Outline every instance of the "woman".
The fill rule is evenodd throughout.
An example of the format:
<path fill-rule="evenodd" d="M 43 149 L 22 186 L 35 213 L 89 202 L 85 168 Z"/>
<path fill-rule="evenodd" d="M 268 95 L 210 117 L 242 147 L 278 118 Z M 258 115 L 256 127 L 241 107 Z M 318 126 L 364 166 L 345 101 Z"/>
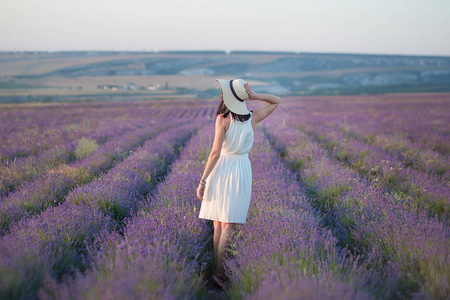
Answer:
<path fill-rule="evenodd" d="M 214 251 L 217 264 L 216 273 L 213 277 L 216 283 L 225 288 L 227 281 L 223 265 L 225 256 L 229 246 L 230 238 L 236 228 L 236 224 L 245 224 L 250 202 L 252 183 L 252 172 L 251 165 L 248 155 L 251 149 L 257 124 L 270 115 L 277 107 L 281 101 L 279 97 L 267 94 L 258 94 L 242 79 L 231 80 L 218 79 L 222 87 L 222 100 L 217 109 L 217 116 L 215 122 L 215 135 L 213 145 L 204 172 L 197 189 L 197 196 L 202 202 L 198 218 L 214 220 Z M 267 104 L 253 111 L 248 111 L 245 101 L 250 100 L 265 100 Z"/>

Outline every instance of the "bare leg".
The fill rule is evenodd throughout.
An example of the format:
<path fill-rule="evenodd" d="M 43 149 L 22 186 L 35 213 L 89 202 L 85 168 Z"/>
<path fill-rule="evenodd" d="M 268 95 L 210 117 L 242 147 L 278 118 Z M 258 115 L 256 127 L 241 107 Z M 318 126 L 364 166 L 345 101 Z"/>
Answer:
<path fill-rule="evenodd" d="M 214 220 L 213 222 L 214 224 L 214 238 L 213 236 L 214 244 L 214 249 L 216 263 L 218 260 L 218 251 L 219 243 L 222 231 L 222 223 L 219 221 Z"/>
<path fill-rule="evenodd" d="M 222 233 L 219 241 L 218 254 L 217 263 L 216 274 L 221 277 L 225 277 L 225 274 L 223 266 L 225 255 L 228 251 L 227 249 L 230 245 L 231 239 L 230 241 L 231 236 L 235 230 L 236 226 L 236 223 L 223 223 L 222 221 Z"/>

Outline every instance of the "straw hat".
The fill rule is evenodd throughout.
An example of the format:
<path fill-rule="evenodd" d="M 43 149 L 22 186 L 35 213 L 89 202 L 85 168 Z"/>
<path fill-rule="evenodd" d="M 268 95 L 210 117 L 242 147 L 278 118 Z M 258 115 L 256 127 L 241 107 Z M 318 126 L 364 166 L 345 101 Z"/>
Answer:
<path fill-rule="evenodd" d="M 246 104 L 244 100 L 249 97 L 244 86 L 247 83 L 241 79 L 228 80 L 224 79 L 215 79 L 222 85 L 223 100 L 228 109 L 236 114 L 245 115 L 249 114 L 251 112 L 247 108 Z"/>

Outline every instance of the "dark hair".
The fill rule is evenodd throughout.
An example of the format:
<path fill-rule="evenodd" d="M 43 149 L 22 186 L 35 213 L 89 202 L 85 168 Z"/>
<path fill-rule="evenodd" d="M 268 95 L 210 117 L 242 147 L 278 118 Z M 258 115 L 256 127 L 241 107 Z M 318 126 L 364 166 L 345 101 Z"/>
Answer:
<path fill-rule="evenodd" d="M 223 115 L 224 118 L 226 118 L 230 112 L 233 117 L 233 119 L 239 121 L 243 122 L 248 120 L 249 119 L 251 115 L 250 113 L 245 115 L 243 115 L 237 114 L 229 110 L 227 106 L 225 104 L 222 97 L 222 99 L 218 106 L 216 111 L 216 115 L 224 114 Z M 253 110 L 250 111 L 253 112 Z"/>

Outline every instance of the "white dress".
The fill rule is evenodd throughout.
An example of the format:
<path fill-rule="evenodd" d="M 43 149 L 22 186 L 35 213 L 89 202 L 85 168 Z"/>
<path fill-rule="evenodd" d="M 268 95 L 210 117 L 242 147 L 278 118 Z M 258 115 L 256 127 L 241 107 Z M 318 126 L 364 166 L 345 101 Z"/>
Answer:
<path fill-rule="evenodd" d="M 199 214 L 199 218 L 229 223 L 245 223 L 249 208 L 252 189 L 252 172 L 251 163 L 248 156 L 252 146 L 254 138 L 254 132 L 251 124 L 252 114 L 250 111 L 251 117 L 246 121 L 242 122 L 235 120 L 231 117 L 231 121 L 228 129 L 226 132 L 219 159 L 207 179 L 204 193 Z"/>

